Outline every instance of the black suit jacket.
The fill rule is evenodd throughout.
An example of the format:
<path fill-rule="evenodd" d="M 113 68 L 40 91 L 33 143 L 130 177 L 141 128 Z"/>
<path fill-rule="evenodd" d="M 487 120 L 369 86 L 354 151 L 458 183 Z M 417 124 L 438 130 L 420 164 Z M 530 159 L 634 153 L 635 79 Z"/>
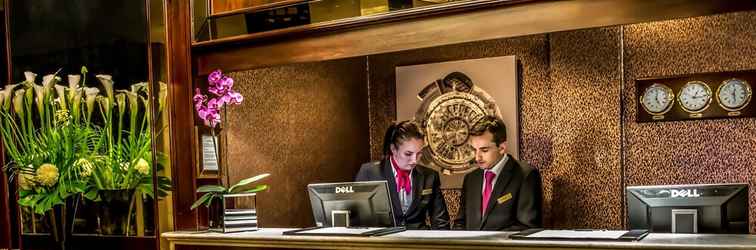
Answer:
<path fill-rule="evenodd" d="M 396 181 L 389 161 L 385 161 L 379 162 L 378 161 L 363 164 L 360 169 L 356 177 L 356 181 L 377 181 L 384 180 L 388 181 L 389 192 L 392 202 L 396 225 L 405 226 L 409 229 L 449 229 L 449 217 L 444 199 L 440 189 L 440 181 L 438 173 L 431 169 L 418 165 L 414 169 L 411 174 L 413 198 L 410 207 L 404 215 L 402 212 L 396 185 Z M 425 217 L 430 216 L 430 225 L 427 225 Z"/>
<path fill-rule="evenodd" d="M 494 230 L 517 231 L 542 226 L 541 204 L 542 200 L 541 179 L 538 170 L 519 163 L 510 155 L 496 180 L 488 205 L 488 209 L 484 215 L 480 213 L 482 197 L 483 174 L 485 170 L 477 169 L 467 174 L 464 179 L 463 186 L 459 218 L 455 224 L 455 229 L 478 230 Z"/>

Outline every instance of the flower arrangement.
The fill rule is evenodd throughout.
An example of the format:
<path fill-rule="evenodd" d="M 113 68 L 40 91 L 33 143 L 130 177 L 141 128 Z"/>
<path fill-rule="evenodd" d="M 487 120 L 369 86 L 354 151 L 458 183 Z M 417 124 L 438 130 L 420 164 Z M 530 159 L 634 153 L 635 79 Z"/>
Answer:
<path fill-rule="evenodd" d="M 217 138 L 216 140 L 215 127 L 221 122 L 220 111 L 226 104 L 233 105 L 241 104 L 243 100 L 243 96 L 239 93 L 232 90 L 234 82 L 233 78 L 223 75 L 222 70 L 215 70 L 208 75 L 208 91 L 214 96 L 208 99 L 208 95 L 203 94 L 199 87 L 195 89 L 195 94 L 193 98 L 195 110 L 204 124 L 210 128 L 215 155 L 218 156 L 218 147 L 216 144 Z"/>
<path fill-rule="evenodd" d="M 215 70 L 208 75 L 208 90 L 214 97 L 210 98 L 202 93 L 199 87 L 195 89 L 196 94 L 193 98 L 196 112 L 205 125 L 209 126 L 213 137 L 216 137 L 214 129 L 221 122 L 220 111 L 226 104 L 233 105 L 241 104 L 243 97 L 240 93 L 233 91 L 234 80 L 230 77 L 223 75 L 222 70 Z M 242 180 L 228 188 L 217 185 L 208 185 L 202 186 L 197 189 L 197 193 L 205 193 L 192 205 L 191 209 L 194 209 L 201 205 L 209 207 L 214 199 L 221 199 L 223 194 L 252 193 L 263 191 L 267 189 L 268 185 L 260 185 L 250 188 L 244 188 L 245 186 L 270 176 L 267 173 Z M 217 156 L 217 145 L 213 144 Z"/>
<path fill-rule="evenodd" d="M 0 91 L 0 135 L 10 160 L 4 168 L 17 178 L 19 190 L 19 205 L 28 207 L 35 213 L 43 215 L 57 206 L 65 206 L 65 201 L 75 195 L 80 195 L 88 200 L 101 201 L 103 190 L 135 189 L 135 195 L 143 194 L 154 198 L 152 170 L 153 162 L 149 116 L 153 115 L 147 97 L 147 83 L 132 84 L 130 90 L 115 90 L 111 75 L 96 75 L 104 92 L 103 96 L 99 88 L 86 86 L 87 68 L 82 66 L 81 75 L 68 75 L 67 86 L 58 84 L 61 80 L 57 73 L 44 76 L 41 84 L 36 83 L 36 74 L 25 71 L 25 81 L 17 84 L 6 85 L 4 90 Z M 166 195 L 170 187 L 170 179 L 160 176 L 158 180 L 158 197 Z M 167 86 L 160 82 L 158 116 L 164 106 Z"/>
<path fill-rule="evenodd" d="M 220 123 L 220 111 L 226 104 L 235 105 L 241 104 L 243 100 L 243 96 L 237 92 L 232 90 L 234 80 L 227 76 L 223 75 L 221 70 L 216 70 L 208 75 L 208 84 L 209 82 L 208 92 L 212 93 L 215 97 L 208 99 L 207 95 L 202 94 L 201 90 L 198 88 L 195 89 L 196 94 L 193 98 L 195 109 L 198 115 L 205 125 L 214 128 Z"/>
<path fill-rule="evenodd" d="M 31 208 L 34 213 L 43 214 L 58 205 L 63 205 L 65 200 L 72 195 L 85 192 L 88 184 L 82 175 L 82 167 L 76 165 L 75 162 L 87 162 L 95 160 L 95 146 L 97 142 L 97 134 L 95 129 L 79 115 L 81 110 L 81 90 L 77 88 L 68 88 L 68 94 L 65 87 L 57 84 L 61 79 L 54 74 L 45 76 L 41 85 L 35 83 L 36 73 L 25 72 L 25 81 L 18 84 L 7 85 L 0 95 L 3 104 L 0 110 L 2 126 L 0 130 L 6 151 L 12 160 L 4 168 L 12 170 L 12 176 L 18 176 L 19 188 L 19 204 Z M 79 84 L 73 76 L 69 81 L 69 86 Z M 13 110 L 9 109 L 12 102 Z"/>

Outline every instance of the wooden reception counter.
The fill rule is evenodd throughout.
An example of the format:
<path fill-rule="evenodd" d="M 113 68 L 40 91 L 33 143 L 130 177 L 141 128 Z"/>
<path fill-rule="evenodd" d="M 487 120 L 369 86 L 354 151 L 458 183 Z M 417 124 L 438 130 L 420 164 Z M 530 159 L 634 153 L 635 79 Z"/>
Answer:
<path fill-rule="evenodd" d="M 635 242 L 589 241 L 515 240 L 509 238 L 512 232 L 468 231 L 407 231 L 394 234 L 376 237 L 294 236 L 282 235 L 283 232 L 293 229 L 267 228 L 254 232 L 232 233 L 228 234 L 199 232 L 170 232 L 162 234 L 162 239 L 169 244 L 171 250 L 226 249 L 384 249 L 498 249 L 525 250 L 554 249 L 594 249 L 598 250 L 621 249 L 662 249 L 666 250 L 681 249 L 731 250 L 744 249 L 756 250 L 756 235 L 675 234 L 650 234 L 640 241 Z"/>

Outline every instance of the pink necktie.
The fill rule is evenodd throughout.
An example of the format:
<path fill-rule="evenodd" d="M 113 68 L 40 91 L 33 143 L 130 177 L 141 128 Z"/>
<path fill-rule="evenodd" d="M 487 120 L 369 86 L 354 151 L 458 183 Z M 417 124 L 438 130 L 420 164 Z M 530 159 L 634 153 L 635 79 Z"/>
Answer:
<path fill-rule="evenodd" d="M 481 215 L 485 215 L 490 198 L 492 190 L 493 179 L 495 178 L 496 174 L 491 171 L 487 170 L 486 170 L 484 174 L 485 182 L 485 186 L 483 190 L 483 194 L 481 208 Z"/>

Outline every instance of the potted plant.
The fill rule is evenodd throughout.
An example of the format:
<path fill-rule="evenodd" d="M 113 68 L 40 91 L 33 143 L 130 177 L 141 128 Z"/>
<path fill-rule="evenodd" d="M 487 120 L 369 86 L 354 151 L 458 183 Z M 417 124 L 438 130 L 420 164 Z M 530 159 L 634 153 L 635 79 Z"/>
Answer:
<path fill-rule="evenodd" d="M 70 233 L 70 223 L 75 213 L 68 210 L 67 204 L 78 201 L 79 195 L 83 194 L 87 188 L 86 173 L 90 170 L 76 163 L 96 158 L 94 146 L 98 131 L 86 121 L 82 119 L 80 107 L 81 101 L 81 90 L 68 88 L 55 84 L 61 79 L 54 74 L 45 76 L 41 86 L 35 82 L 36 74 L 29 72 L 25 72 L 26 81 L 18 84 L 7 85 L 0 95 L 0 132 L 5 150 L 10 159 L 4 168 L 10 172 L 11 182 L 15 176 L 18 186 L 18 205 L 29 208 L 35 214 L 46 215 L 53 238 L 61 249 L 65 249 L 67 237 Z"/>
<path fill-rule="evenodd" d="M 257 193 L 268 189 L 268 185 L 250 185 L 271 175 L 266 173 L 242 180 L 228 188 L 218 185 L 207 185 L 199 187 L 196 192 L 205 194 L 193 203 L 191 209 L 195 209 L 200 206 L 203 205 L 209 209 L 208 222 L 211 231 L 226 232 L 232 232 L 256 230 L 257 226 L 256 192 Z M 242 208 L 241 202 L 235 202 L 234 198 L 251 198 L 251 204 L 246 204 L 247 208 Z"/>
<path fill-rule="evenodd" d="M 267 189 L 268 185 L 259 185 L 249 188 L 244 188 L 253 183 L 269 176 L 269 174 L 263 174 L 242 180 L 228 188 L 218 185 L 206 185 L 197 189 L 197 193 L 205 193 L 191 206 L 192 210 L 204 204 L 209 210 L 209 225 L 212 230 L 224 232 L 248 230 L 256 230 L 257 226 L 256 208 L 244 210 L 238 208 L 230 209 L 228 199 L 236 197 L 253 197 L 253 208 L 256 201 L 256 193 Z M 226 76 L 218 69 L 208 75 L 208 92 L 212 94 L 212 99 L 201 92 L 200 88 L 196 88 L 196 93 L 193 99 L 197 114 L 204 124 L 210 128 L 215 155 L 219 156 L 215 129 L 221 121 L 220 113 L 226 104 L 237 105 L 243 101 L 243 97 L 240 93 L 233 91 L 234 80 L 230 77 Z M 227 174 L 225 183 L 229 183 Z M 235 227 L 229 227 L 232 223 Z"/>
<path fill-rule="evenodd" d="M 132 230 L 132 216 L 135 209 L 142 206 L 144 197 L 155 198 L 152 166 L 156 165 L 153 161 L 151 129 L 149 123 L 151 109 L 148 101 L 148 90 L 146 81 L 130 85 L 130 90 L 113 90 L 114 83 L 110 75 L 96 75 L 105 91 L 105 95 L 100 95 L 97 88 L 86 88 L 87 100 L 87 120 L 91 117 L 94 106 L 92 102 L 96 102 L 102 124 L 95 149 L 100 155 L 93 165 L 94 169 L 89 179 L 90 191 L 94 191 L 88 197 L 98 203 L 97 207 L 100 233 L 108 235 L 129 235 Z M 170 187 L 170 181 L 167 177 L 158 176 L 158 196 L 164 196 Z M 160 106 L 158 112 L 162 111 L 165 93 L 158 93 Z M 159 91 L 165 92 L 164 83 L 160 83 L 161 87 Z M 139 220 L 144 218 L 134 218 Z"/>
<path fill-rule="evenodd" d="M 152 197 L 165 196 L 170 188 L 170 181 L 165 177 L 158 177 L 157 194 L 153 188 L 152 166 L 162 166 L 152 162 L 151 131 L 148 126 L 150 111 L 145 83 L 133 84 L 130 91 L 113 89 L 113 83 L 108 75 L 98 75 L 106 94 L 101 96 L 98 88 L 86 87 L 86 67 L 82 67 L 81 75 L 68 75 L 68 86 L 56 84 L 61 80 L 54 74 L 45 76 L 41 85 L 35 82 L 36 74 L 25 71 L 26 80 L 18 84 L 7 85 L 0 93 L 0 131 L 5 149 L 10 158 L 4 169 L 10 171 L 11 181 L 15 179 L 18 185 L 19 205 L 48 218 L 52 235 L 61 248 L 65 247 L 66 238 L 71 232 L 71 224 L 81 201 L 89 200 L 104 203 L 116 200 L 126 200 L 125 204 L 109 204 L 103 207 L 118 209 L 123 208 L 128 212 L 123 212 L 126 226 L 120 226 L 122 234 L 127 234 L 131 211 L 141 196 Z M 158 111 L 164 106 L 166 87 L 161 83 Z M 109 233 L 101 228 L 100 233 Z M 108 222 L 107 218 L 99 222 Z"/>

